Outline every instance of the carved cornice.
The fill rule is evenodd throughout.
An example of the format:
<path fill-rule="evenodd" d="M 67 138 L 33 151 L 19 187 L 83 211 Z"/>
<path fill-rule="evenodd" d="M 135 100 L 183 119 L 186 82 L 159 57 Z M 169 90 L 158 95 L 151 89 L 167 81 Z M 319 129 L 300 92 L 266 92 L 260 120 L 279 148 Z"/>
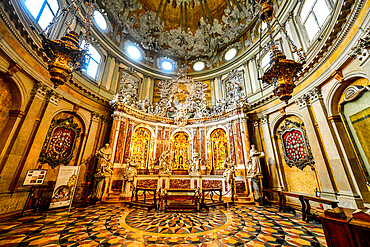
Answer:
<path fill-rule="evenodd" d="M 53 90 L 48 90 L 47 94 L 46 98 L 47 96 L 46 100 L 55 105 L 57 105 L 60 99 L 61 100 L 63 97 L 61 95 Z"/>
<path fill-rule="evenodd" d="M 91 121 L 94 122 L 99 122 L 100 118 L 102 118 L 102 115 L 99 114 L 95 112 L 92 112 L 91 115 Z"/>

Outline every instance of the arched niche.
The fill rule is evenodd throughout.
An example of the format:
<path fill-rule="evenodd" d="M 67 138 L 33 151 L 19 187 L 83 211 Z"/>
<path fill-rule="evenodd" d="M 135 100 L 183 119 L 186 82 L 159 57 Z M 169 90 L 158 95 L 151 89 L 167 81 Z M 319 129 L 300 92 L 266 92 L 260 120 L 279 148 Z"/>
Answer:
<path fill-rule="evenodd" d="M 0 142 L 0 154 L 11 137 L 11 133 L 14 131 L 23 115 L 21 111 L 22 101 L 22 97 L 21 92 L 17 85 L 17 83 L 6 75 L 0 72 L 0 134 L 1 135 Z"/>
<path fill-rule="evenodd" d="M 226 131 L 222 128 L 216 128 L 210 133 L 209 138 L 209 149 L 211 153 L 212 166 L 212 170 L 222 170 L 226 168 L 225 165 L 226 158 L 228 157 L 230 153 L 229 149 L 228 136 Z"/>
<path fill-rule="evenodd" d="M 172 140 L 171 144 L 172 164 L 172 169 L 175 170 L 188 170 L 188 162 L 191 157 L 190 140 L 191 140 L 189 134 L 183 131 L 177 131 L 177 132 L 173 134 L 171 140 Z"/>
<path fill-rule="evenodd" d="M 144 127 L 139 127 L 134 130 L 132 137 L 130 152 L 130 161 L 137 164 L 137 169 L 148 169 L 148 162 L 150 151 L 150 145 L 152 137 L 152 133 L 148 128 Z"/>
<path fill-rule="evenodd" d="M 315 194 L 315 190 L 320 190 L 320 184 L 316 170 L 313 157 L 311 153 L 309 142 L 307 136 L 311 133 L 306 133 L 303 121 L 297 114 L 291 114 L 289 115 L 281 116 L 274 120 L 272 127 L 275 144 L 280 165 L 281 173 L 288 191 Z M 293 202 L 299 203 L 299 200 L 292 199 Z M 278 184 L 278 181 L 270 181 L 274 184 Z"/>
<path fill-rule="evenodd" d="M 361 171 L 366 180 L 367 184 L 370 185 L 370 144 L 368 135 L 370 131 L 370 88 L 369 81 L 363 77 L 352 82 L 342 93 L 339 99 L 338 110 L 341 120 L 344 126 L 344 129 L 348 136 L 352 147 L 355 152 L 356 157 L 360 166 Z M 342 138 L 343 140 L 346 136 L 345 134 Z M 356 167 L 352 168 L 356 170 Z"/>

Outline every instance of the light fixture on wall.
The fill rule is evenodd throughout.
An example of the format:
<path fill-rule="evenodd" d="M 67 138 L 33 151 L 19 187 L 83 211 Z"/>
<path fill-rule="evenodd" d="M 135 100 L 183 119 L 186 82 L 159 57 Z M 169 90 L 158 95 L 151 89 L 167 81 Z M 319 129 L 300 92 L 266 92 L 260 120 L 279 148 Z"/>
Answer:
<path fill-rule="evenodd" d="M 284 33 L 293 49 L 292 53 L 296 53 L 299 57 L 300 61 L 298 62 L 287 58 L 279 49 L 274 40 L 273 35 L 273 29 L 270 23 L 272 19 L 273 15 L 273 6 L 267 2 L 269 0 L 256 0 L 256 2 L 262 6 L 260 13 L 260 17 L 261 21 L 267 24 L 268 32 L 270 39 L 270 58 L 269 67 L 265 71 L 261 79 L 265 83 L 273 85 L 274 89 L 273 91 L 276 96 L 278 96 L 281 101 L 287 102 L 292 96 L 293 90 L 295 86 L 294 82 L 302 68 L 302 67 L 305 62 L 305 58 L 301 51 L 303 49 L 298 49 L 293 43 L 286 31 L 281 25 L 275 17 L 276 21 Z M 261 35 L 262 31 L 260 28 L 260 43 L 261 45 Z M 260 45 L 260 51 L 262 49 Z"/>
<path fill-rule="evenodd" d="M 73 20 L 81 9 L 82 2 L 73 1 L 68 6 L 61 11 L 61 14 L 54 18 L 53 22 L 51 22 L 41 34 L 43 50 L 49 59 L 48 64 L 48 69 L 51 77 L 50 79 L 54 84 L 55 88 L 72 79 L 72 71 L 80 70 L 86 67 L 87 63 L 86 63 L 88 56 L 87 52 L 89 43 L 85 42 L 84 49 L 81 49 L 79 43 L 79 36 L 76 32 L 72 31 L 71 25 Z M 69 12 L 72 14 L 72 19 L 66 22 L 67 28 L 66 34 L 59 40 L 52 40 L 46 37 L 46 31 L 62 16 Z M 87 11 L 85 16 L 83 17 L 86 30 L 84 35 L 86 40 L 90 42 L 90 36 L 93 12 L 93 5 L 94 0 L 88 0 L 85 2 Z"/>

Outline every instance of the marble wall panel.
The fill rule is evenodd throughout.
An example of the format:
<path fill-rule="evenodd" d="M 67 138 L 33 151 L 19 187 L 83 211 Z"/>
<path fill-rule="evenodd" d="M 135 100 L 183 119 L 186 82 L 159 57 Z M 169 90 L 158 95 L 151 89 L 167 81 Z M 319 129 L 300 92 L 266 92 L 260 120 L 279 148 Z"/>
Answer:
<path fill-rule="evenodd" d="M 191 187 L 191 182 L 190 184 L 191 180 L 189 179 L 170 179 L 169 188 L 174 189 L 190 189 Z"/>
<path fill-rule="evenodd" d="M 234 162 L 236 162 L 235 151 L 234 137 L 233 134 L 232 128 L 230 125 L 229 132 L 229 138 L 230 152 L 230 156 Z"/>
<path fill-rule="evenodd" d="M 202 164 L 205 164 L 206 160 L 206 150 L 205 135 L 205 131 L 206 130 L 202 129 L 200 131 L 200 153 L 202 161 Z"/>
<path fill-rule="evenodd" d="M 202 187 L 203 189 L 216 188 L 222 188 L 222 180 L 202 180 Z"/>
<path fill-rule="evenodd" d="M 240 125 L 239 123 L 236 123 L 236 143 L 237 159 L 237 163 L 240 164 L 244 164 L 244 154 L 243 150 L 242 141 Z"/>
<path fill-rule="evenodd" d="M 141 180 L 137 180 L 137 187 L 141 187 L 146 188 L 156 189 L 158 184 L 158 179 L 139 179 Z"/>
<path fill-rule="evenodd" d="M 120 126 L 117 143 L 115 156 L 114 163 L 121 163 L 122 161 L 123 152 L 125 139 L 126 133 L 126 126 L 125 121 L 121 121 Z"/>
<path fill-rule="evenodd" d="M 157 135 L 157 139 L 156 154 L 156 159 L 159 159 L 161 155 L 162 151 L 163 144 L 162 141 L 163 143 L 162 136 L 162 130 L 160 129 L 158 129 Z"/>
<path fill-rule="evenodd" d="M 125 146 L 124 159 L 123 163 L 127 163 L 127 161 L 129 157 L 131 140 L 133 128 L 133 124 L 131 123 L 130 123 L 127 130 L 127 134 Z"/>

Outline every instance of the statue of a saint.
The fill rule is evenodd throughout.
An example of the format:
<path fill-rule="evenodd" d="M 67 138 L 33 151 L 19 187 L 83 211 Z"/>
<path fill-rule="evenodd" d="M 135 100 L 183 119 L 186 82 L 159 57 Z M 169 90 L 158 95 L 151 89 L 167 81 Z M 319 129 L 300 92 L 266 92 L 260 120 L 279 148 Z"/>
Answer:
<path fill-rule="evenodd" d="M 172 170 L 170 156 L 170 152 L 169 150 L 165 150 L 161 155 L 159 159 L 159 173 L 162 174 L 171 174 Z"/>
<path fill-rule="evenodd" d="M 262 158 L 266 155 L 262 152 L 259 152 L 255 147 L 255 145 L 251 145 L 250 154 L 250 160 L 248 160 L 248 164 L 249 164 L 247 171 L 247 175 L 253 177 L 262 173 L 261 169 L 260 158 Z"/>
<path fill-rule="evenodd" d="M 112 153 L 112 149 L 110 147 L 108 143 L 106 143 L 96 154 L 98 158 L 98 170 L 103 174 L 106 176 L 111 176 L 113 172 L 112 168 L 112 164 L 110 161 Z"/>
<path fill-rule="evenodd" d="M 199 154 L 195 151 L 193 153 L 193 159 L 191 160 L 189 160 L 189 175 L 199 175 L 201 174 L 200 167 L 202 159 L 201 159 Z"/>
<path fill-rule="evenodd" d="M 132 162 L 129 158 L 128 163 L 128 164 L 125 169 L 124 174 L 124 180 L 129 182 L 132 183 L 137 175 L 137 168 L 136 170 L 137 163 Z"/>
<path fill-rule="evenodd" d="M 235 169 L 236 164 L 235 163 L 231 158 L 227 158 L 225 162 L 226 164 L 226 168 L 223 174 L 223 176 L 226 182 L 231 186 L 234 184 L 235 186 L 235 176 L 236 178 Z"/>

